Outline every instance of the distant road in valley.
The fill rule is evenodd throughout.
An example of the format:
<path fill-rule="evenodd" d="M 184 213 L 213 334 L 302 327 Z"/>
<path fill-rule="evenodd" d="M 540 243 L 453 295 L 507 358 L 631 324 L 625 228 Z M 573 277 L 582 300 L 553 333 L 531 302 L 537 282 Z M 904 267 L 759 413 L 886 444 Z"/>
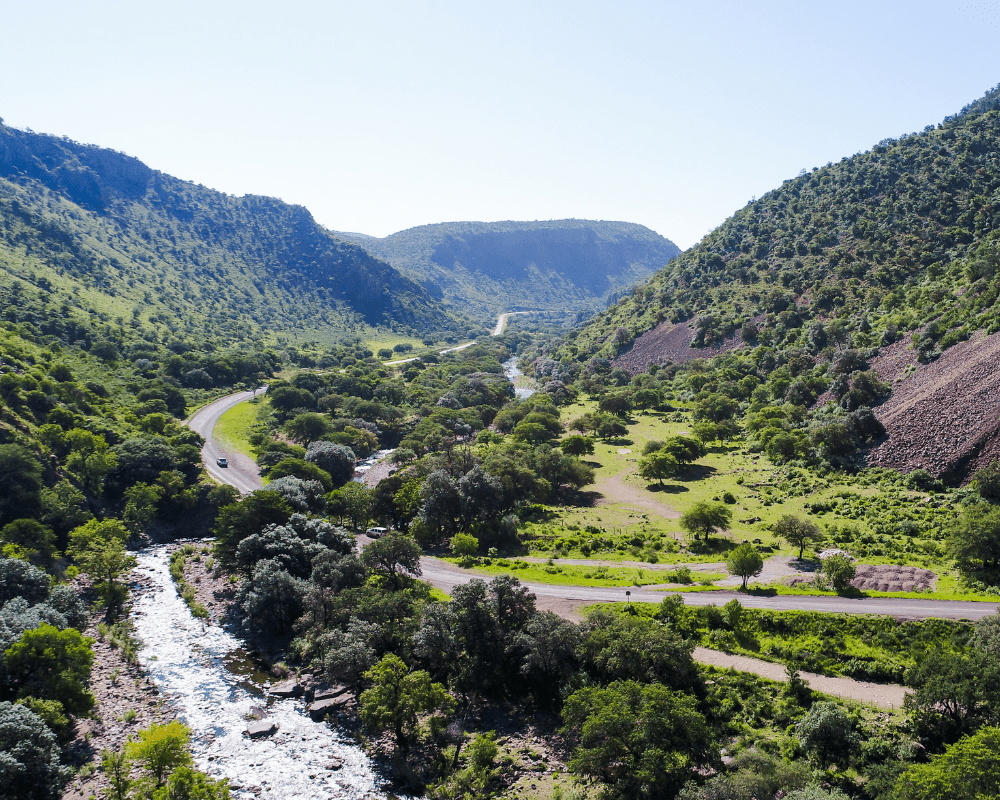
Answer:
<path fill-rule="evenodd" d="M 201 435 L 206 442 L 201 452 L 204 465 L 211 476 L 223 483 L 232 485 L 244 495 L 264 487 L 256 463 L 247 456 L 227 447 L 213 436 L 214 427 L 224 413 L 236 405 L 255 396 L 255 392 L 245 391 L 221 398 L 199 409 L 186 422 L 187 426 Z M 216 461 L 220 458 L 226 458 L 229 464 L 227 468 L 219 467 Z"/>
<path fill-rule="evenodd" d="M 520 312 L 508 312 L 500 314 L 495 328 L 492 335 L 497 337 L 503 333 L 508 321 L 511 316 L 518 315 L 529 314 L 533 312 L 522 311 Z"/>

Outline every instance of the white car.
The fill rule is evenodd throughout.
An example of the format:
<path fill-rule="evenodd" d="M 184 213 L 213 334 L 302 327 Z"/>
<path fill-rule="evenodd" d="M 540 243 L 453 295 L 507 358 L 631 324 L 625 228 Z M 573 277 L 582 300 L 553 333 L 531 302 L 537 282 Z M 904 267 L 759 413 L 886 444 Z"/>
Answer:
<path fill-rule="evenodd" d="M 227 458 L 219 458 L 217 461 L 217 465 L 222 468 L 228 468 L 229 464 Z"/>
<path fill-rule="evenodd" d="M 366 533 L 370 538 L 376 539 L 387 533 L 387 528 L 378 526 L 367 528 Z"/>

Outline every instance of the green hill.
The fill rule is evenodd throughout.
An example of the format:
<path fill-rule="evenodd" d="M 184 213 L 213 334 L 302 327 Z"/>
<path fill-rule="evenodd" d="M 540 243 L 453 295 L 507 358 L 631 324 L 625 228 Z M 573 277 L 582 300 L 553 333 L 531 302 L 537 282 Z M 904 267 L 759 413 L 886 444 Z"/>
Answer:
<path fill-rule="evenodd" d="M 182 332 L 226 342 L 280 337 L 330 341 L 380 325 L 412 334 L 451 328 L 455 324 L 421 287 L 355 245 L 337 239 L 315 223 L 307 209 L 260 196 L 234 197 L 165 175 L 124 154 L 59 138 L 0 126 L 0 291 L 5 295 L 4 314 L 11 320 L 37 321 L 44 325 L 102 324 L 145 331 L 165 340 Z"/>
<path fill-rule="evenodd" d="M 610 298 L 644 280 L 680 252 L 671 241 L 642 226 L 630 223 L 577 220 L 536 222 L 456 222 L 416 227 L 381 238 L 343 232 L 337 235 L 355 242 L 415 280 L 452 309 L 481 316 L 512 310 L 540 310 L 570 312 L 591 311 L 605 308 Z"/>
<path fill-rule="evenodd" d="M 916 134 L 881 141 L 870 150 L 802 174 L 742 208 L 699 243 L 552 350 L 566 374 L 620 367 L 625 380 L 652 367 L 711 357 L 722 373 L 691 379 L 696 394 L 716 391 L 754 409 L 765 402 L 798 408 L 783 427 L 799 436 L 801 457 L 832 450 L 819 429 L 824 415 L 847 413 L 861 406 L 873 406 L 888 435 L 871 453 L 871 463 L 905 470 L 921 468 L 959 480 L 1000 453 L 1000 403 L 983 381 L 993 368 L 994 343 L 984 338 L 1000 332 L 1000 286 L 1000 86 L 953 116 Z M 707 367 L 700 359 L 687 372 L 692 374 Z"/>

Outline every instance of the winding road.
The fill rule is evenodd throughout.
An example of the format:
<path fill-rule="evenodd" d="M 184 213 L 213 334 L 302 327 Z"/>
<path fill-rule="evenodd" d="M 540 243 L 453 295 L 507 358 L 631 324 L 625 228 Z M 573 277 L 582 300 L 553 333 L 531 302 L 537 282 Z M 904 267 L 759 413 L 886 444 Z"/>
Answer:
<path fill-rule="evenodd" d="M 744 607 L 778 610 L 799 610 L 835 613 L 884 615 L 907 620 L 935 618 L 978 620 L 997 612 L 999 603 L 897 598 L 852 598 L 828 596 L 786 595 L 765 596 L 733 591 L 704 591 L 700 592 L 672 592 L 681 595 L 688 606 L 721 605 L 736 597 Z M 202 454 L 206 469 L 216 479 L 234 486 L 245 494 L 262 487 L 255 462 L 221 445 L 211 434 L 215 424 L 225 411 L 253 396 L 252 392 L 241 392 L 218 400 L 200 409 L 186 423 L 207 439 Z M 550 610 L 568 619 L 579 620 L 581 607 L 602 602 L 626 602 L 659 603 L 669 593 L 645 587 L 590 587 L 521 582 L 536 598 L 536 606 L 542 610 Z M 901 706 L 906 687 L 802 673 L 802 677 L 816 690 L 889 708 Z M 775 680 L 786 680 L 783 665 L 697 647 L 695 658 L 704 663 L 747 671 Z M 446 593 L 480 575 L 433 557 L 422 557 L 421 562 L 422 578 Z M 220 457 L 230 458 L 229 469 L 219 468 L 215 462 Z M 361 534 L 357 539 L 362 547 L 371 540 Z"/>

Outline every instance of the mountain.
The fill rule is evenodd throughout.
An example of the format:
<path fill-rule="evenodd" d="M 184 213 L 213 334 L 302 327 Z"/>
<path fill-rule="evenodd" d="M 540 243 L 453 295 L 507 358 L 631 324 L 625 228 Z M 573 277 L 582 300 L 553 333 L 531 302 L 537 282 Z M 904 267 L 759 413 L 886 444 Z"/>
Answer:
<path fill-rule="evenodd" d="M 866 397 L 888 433 L 873 453 L 873 463 L 909 470 L 919 467 L 960 480 L 987 457 L 1000 453 L 1000 407 L 981 382 L 993 367 L 993 339 L 976 344 L 1000 330 L 1000 126 L 999 86 L 957 114 L 918 133 L 881 141 L 870 150 L 801 174 L 743 208 L 648 281 L 560 344 L 553 353 L 566 364 L 605 359 L 633 375 L 653 366 L 719 355 L 718 363 L 747 363 L 755 381 L 768 381 L 781 369 L 795 381 L 793 391 L 785 379 L 772 382 L 771 402 L 856 404 L 851 381 L 863 373 L 885 381 L 886 390 Z M 857 353 L 855 367 L 844 368 L 842 355 Z M 907 402 L 878 402 L 898 395 Z M 976 347 L 949 350 L 964 341 Z"/>
<path fill-rule="evenodd" d="M 235 197 L 163 174 L 124 154 L 55 137 L 0 126 L 0 295 L 6 319 L 53 325 L 96 322 L 151 332 L 161 339 L 184 332 L 229 342 L 278 335 L 328 341 L 377 325 L 420 334 L 454 327 L 454 322 L 425 290 L 361 248 L 337 238 L 315 223 L 307 209 L 260 196 Z"/>
<path fill-rule="evenodd" d="M 647 228 L 633 223 L 575 220 L 537 222 L 454 222 L 416 227 L 381 238 L 338 232 L 337 236 L 355 242 L 415 280 L 450 308 L 482 317 L 509 310 L 540 310 L 573 312 L 601 310 L 613 296 L 647 278 L 680 252 L 675 244 Z"/>

